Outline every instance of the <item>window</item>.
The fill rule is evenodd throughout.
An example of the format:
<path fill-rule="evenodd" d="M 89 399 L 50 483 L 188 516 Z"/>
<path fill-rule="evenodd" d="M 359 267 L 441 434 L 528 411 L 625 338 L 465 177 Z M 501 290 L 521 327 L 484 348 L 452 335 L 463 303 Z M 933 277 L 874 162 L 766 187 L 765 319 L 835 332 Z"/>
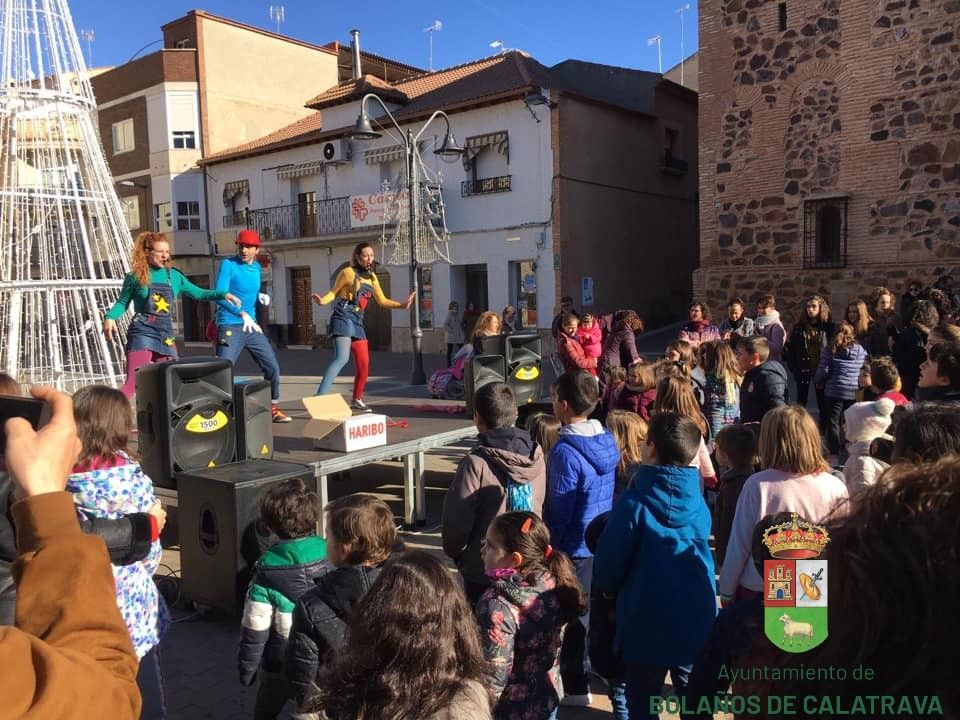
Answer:
<path fill-rule="evenodd" d="M 133 119 L 128 119 L 112 124 L 113 154 L 118 154 L 132 151 L 135 148 Z"/>
<path fill-rule="evenodd" d="M 139 197 L 135 196 L 129 196 L 120 198 L 124 217 L 129 229 L 134 230 L 140 228 L 140 206 Z"/>
<path fill-rule="evenodd" d="M 185 202 L 177 202 L 177 230 L 201 230 L 200 219 L 200 211 L 199 202 L 191 201 Z"/>
<path fill-rule="evenodd" d="M 167 232 L 172 231 L 173 227 L 172 216 L 172 204 L 169 202 L 154 204 L 154 226 L 156 232 Z"/>
<path fill-rule="evenodd" d="M 687 162 L 681 158 L 683 154 L 680 129 L 675 127 L 664 127 L 664 144 L 663 167 L 669 169 L 681 172 L 686 172 L 688 168 Z"/>
<path fill-rule="evenodd" d="M 778 23 L 779 31 L 783 32 L 787 30 L 787 2 L 782 2 L 778 4 Z"/>
<path fill-rule="evenodd" d="M 194 131 L 173 131 L 173 147 L 177 149 L 196 149 L 195 135 Z"/>
<path fill-rule="evenodd" d="M 175 49 L 188 49 L 193 47 L 192 40 L 188 38 L 177 40 L 174 44 Z"/>
<path fill-rule="evenodd" d="M 847 213 L 847 205 L 848 197 L 844 195 L 809 197 L 804 203 L 804 267 L 812 268 L 846 267 Z"/>

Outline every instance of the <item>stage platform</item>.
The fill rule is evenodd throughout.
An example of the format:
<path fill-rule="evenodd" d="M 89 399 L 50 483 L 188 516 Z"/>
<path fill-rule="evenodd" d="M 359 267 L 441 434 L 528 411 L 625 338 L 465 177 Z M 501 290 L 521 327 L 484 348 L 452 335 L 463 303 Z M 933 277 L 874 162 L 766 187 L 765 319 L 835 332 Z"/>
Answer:
<path fill-rule="evenodd" d="M 329 487 L 335 475 L 366 465 L 398 458 L 403 462 L 403 522 L 410 529 L 426 519 L 424 454 L 432 449 L 456 443 L 477 436 L 476 427 L 463 411 L 464 404 L 460 402 L 400 397 L 383 397 L 369 396 L 366 400 L 373 412 L 386 415 L 388 419 L 387 445 L 345 453 L 314 449 L 312 439 L 302 436 L 309 416 L 303 407 L 293 408 L 291 403 L 284 403 L 284 410 L 294 421 L 290 423 L 276 423 L 272 425 L 274 433 L 274 459 L 307 465 L 313 469 L 318 494 L 324 506 L 329 500 Z M 166 505 L 178 505 L 176 490 L 156 487 L 157 496 Z M 444 411 L 450 408 L 459 408 L 461 412 L 455 414 Z M 321 520 L 320 534 L 325 531 Z"/>

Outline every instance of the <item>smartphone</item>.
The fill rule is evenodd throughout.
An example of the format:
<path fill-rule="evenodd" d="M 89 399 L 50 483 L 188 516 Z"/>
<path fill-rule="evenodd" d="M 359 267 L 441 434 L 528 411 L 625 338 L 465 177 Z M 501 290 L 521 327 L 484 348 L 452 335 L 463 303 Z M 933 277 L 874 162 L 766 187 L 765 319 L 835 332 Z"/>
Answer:
<path fill-rule="evenodd" d="M 18 417 L 24 418 L 30 422 L 34 430 L 38 430 L 49 421 L 51 413 L 49 405 L 44 401 L 29 397 L 18 396 L 0 395 L 0 456 L 5 453 L 6 443 L 5 424 L 8 419 Z"/>

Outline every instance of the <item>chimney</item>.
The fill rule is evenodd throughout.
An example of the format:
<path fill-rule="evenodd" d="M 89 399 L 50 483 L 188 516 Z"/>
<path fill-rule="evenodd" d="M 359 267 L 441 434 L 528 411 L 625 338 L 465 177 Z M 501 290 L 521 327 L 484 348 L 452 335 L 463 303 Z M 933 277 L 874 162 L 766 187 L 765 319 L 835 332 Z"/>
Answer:
<path fill-rule="evenodd" d="M 350 31 L 352 39 L 351 38 L 352 61 L 352 79 L 357 80 L 362 76 L 360 52 L 359 39 L 359 30 L 354 29 Z"/>

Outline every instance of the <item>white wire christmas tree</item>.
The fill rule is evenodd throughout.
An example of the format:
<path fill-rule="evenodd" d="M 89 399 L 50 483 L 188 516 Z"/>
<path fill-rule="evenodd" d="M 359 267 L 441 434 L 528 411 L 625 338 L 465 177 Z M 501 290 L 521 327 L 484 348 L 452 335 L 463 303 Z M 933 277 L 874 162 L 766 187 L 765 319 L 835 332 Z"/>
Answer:
<path fill-rule="evenodd" d="M 131 239 L 97 133 L 96 104 L 66 0 L 0 0 L 0 369 L 24 384 L 50 384 L 68 392 L 93 383 L 118 384 L 124 371 L 123 340 L 127 320 L 114 340 L 107 340 L 100 329 L 104 310 L 116 300 L 128 263 Z"/>

